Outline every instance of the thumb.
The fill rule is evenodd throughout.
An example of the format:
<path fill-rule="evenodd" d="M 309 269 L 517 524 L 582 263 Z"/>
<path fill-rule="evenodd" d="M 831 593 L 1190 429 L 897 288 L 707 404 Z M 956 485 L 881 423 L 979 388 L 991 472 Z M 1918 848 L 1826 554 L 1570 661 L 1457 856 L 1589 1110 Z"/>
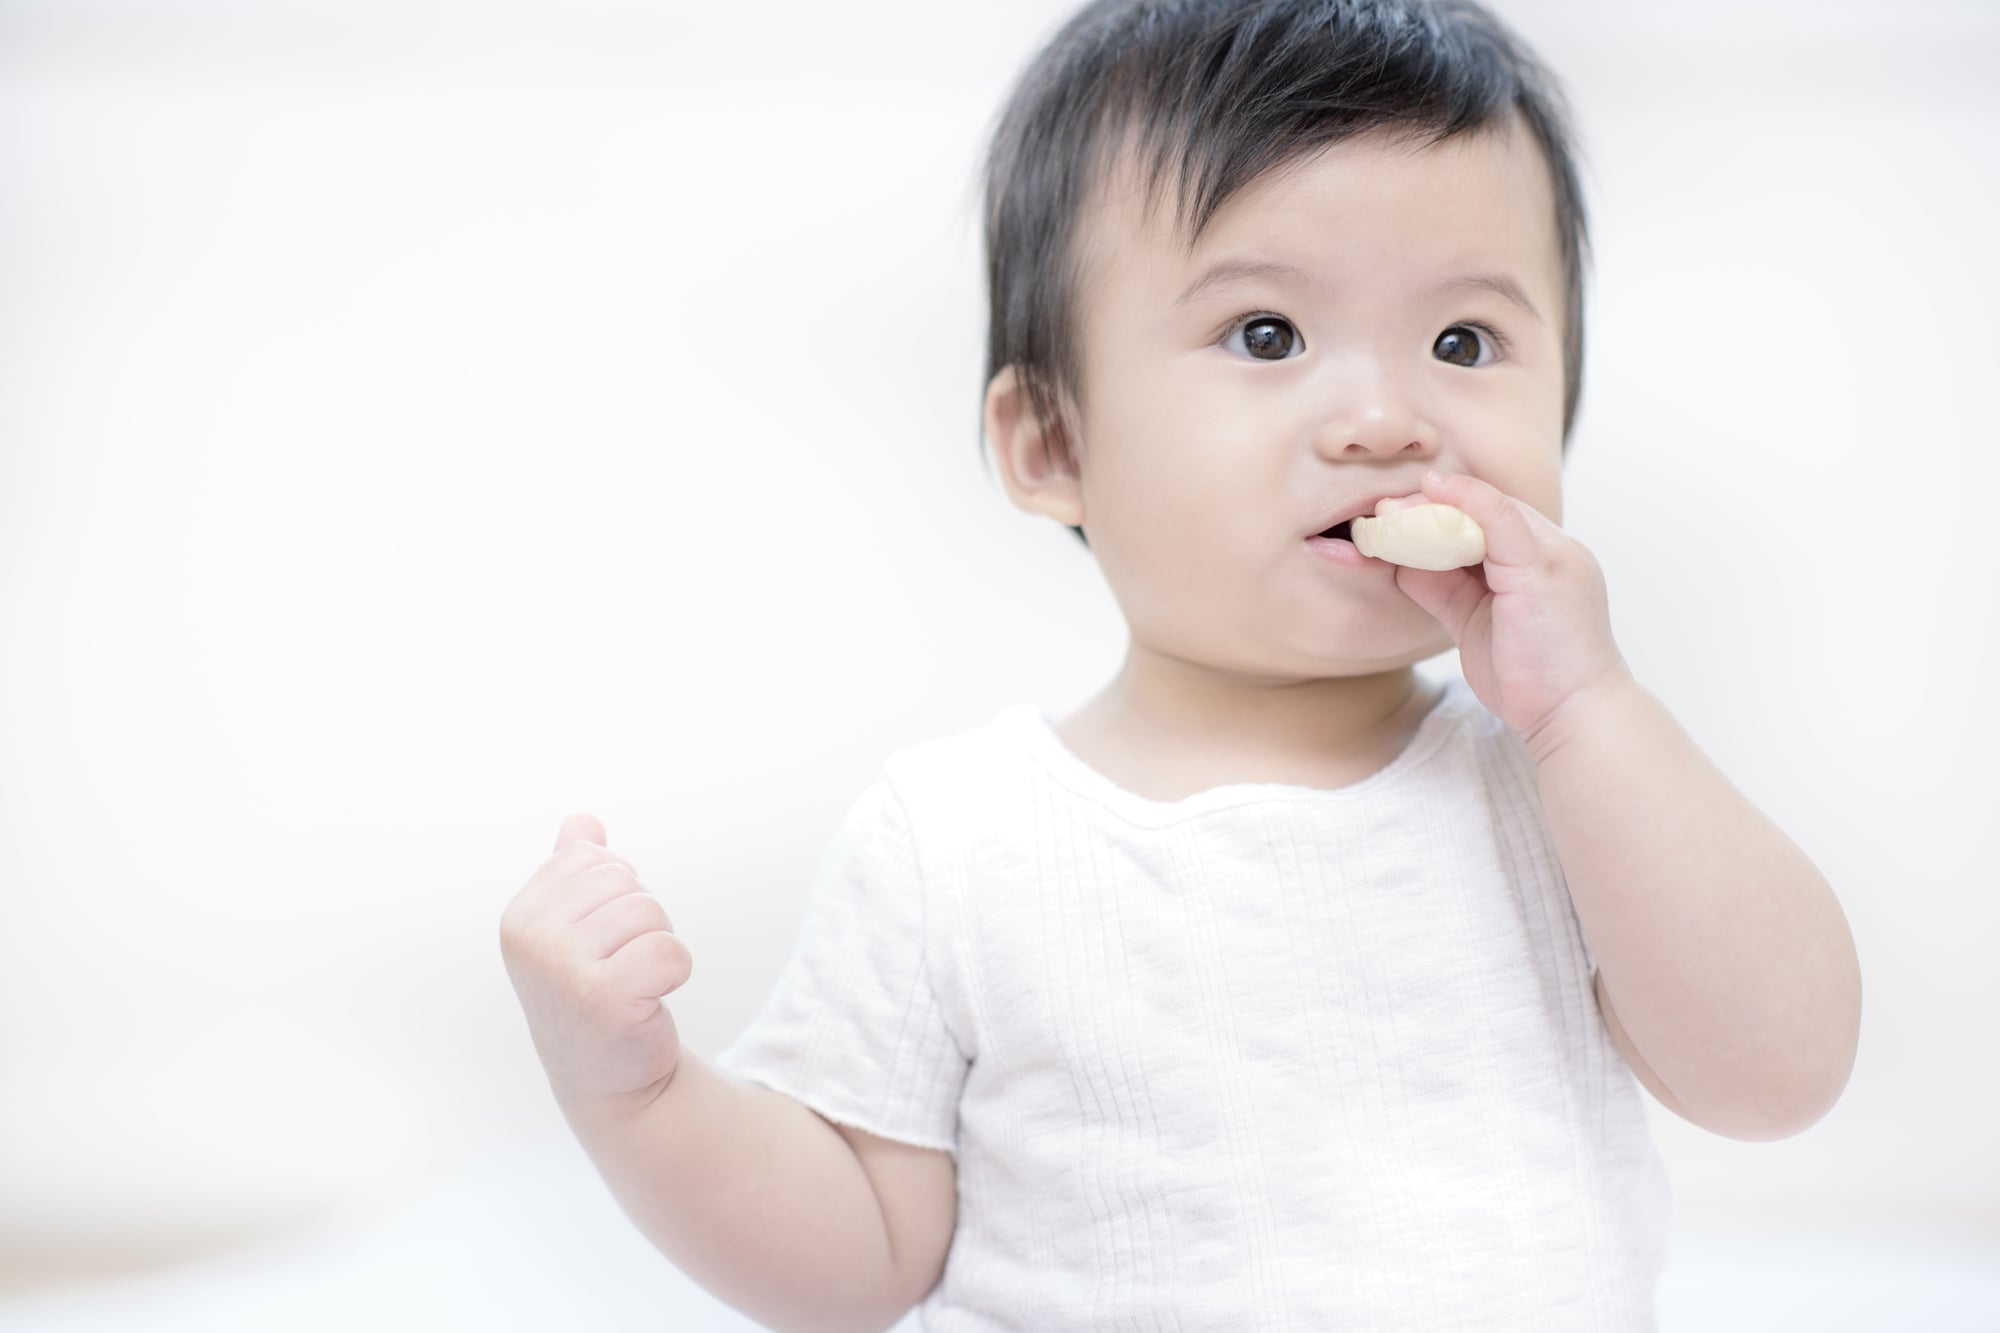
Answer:
<path fill-rule="evenodd" d="M 1487 587 L 1476 571 L 1477 567 L 1435 571 L 1408 566 L 1397 566 L 1393 577 L 1398 588 L 1443 625 L 1455 643 L 1462 643 L 1469 619 L 1487 595 Z"/>
<path fill-rule="evenodd" d="M 571 844 L 580 841 L 593 842 L 601 846 L 606 845 L 606 836 L 603 826 L 593 815 L 577 812 L 566 817 L 561 826 L 555 842 L 555 850 L 559 851 Z"/>

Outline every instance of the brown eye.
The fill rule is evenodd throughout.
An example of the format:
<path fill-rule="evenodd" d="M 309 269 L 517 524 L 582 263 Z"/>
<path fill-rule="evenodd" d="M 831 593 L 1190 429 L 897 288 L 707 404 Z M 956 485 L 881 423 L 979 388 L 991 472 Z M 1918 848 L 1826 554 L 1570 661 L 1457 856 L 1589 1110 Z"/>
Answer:
<path fill-rule="evenodd" d="M 1454 326 L 1441 333 L 1434 345 L 1433 353 L 1436 358 L 1447 363 L 1469 367 L 1481 364 L 1484 343 L 1478 332 L 1466 326 Z"/>
<path fill-rule="evenodd" d="M 1293 326 L 1285 319 L 1269 316 L 1258 316 L 1247 321 L 1237 329 L 1245 351 L 1254 358 L 1268 360 L 1286 359 L 1302 343 Z"/>

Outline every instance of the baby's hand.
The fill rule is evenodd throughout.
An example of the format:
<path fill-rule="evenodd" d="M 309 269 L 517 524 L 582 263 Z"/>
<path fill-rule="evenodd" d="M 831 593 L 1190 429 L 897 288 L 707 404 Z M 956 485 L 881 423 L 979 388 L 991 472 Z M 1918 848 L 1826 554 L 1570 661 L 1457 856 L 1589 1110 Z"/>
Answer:
<path fill-rule="evenodd" d="M 1540 759 L 1537 743 L 1569 704 L 1593 687 L 1632 679 L 1611 634 L 1607 593 L 1601 569 L 1589 550 L 1528 504 L 1475 477 L 1432 473 L 1424 480 L 1423 495 L 1384 503 L 1377 511 L 1433 502 L 1462 510 L 1483 532 L 1486 549 L 1483 563 L 1444 571 L 1397 567 L 1396 585 L 1442 624 L 1458 644 L 1465 681 L 1486 708 L 1507 723 Z"/>
<path fill-rule="evenodd" d="M 533 1041 L 557 1097 L 649 1101 L 665 1088 L 679 1062 L 678 1030 L 662 998 L 686 982 L 693 962 L 660 902 L 641 885 L 631 863 L 605 849 L 603 827 L 590 815 L 571 815 L 561 826 L 553 854 L 537 869 L 504 910 L 499 927 L 503 959 L 526 1016 Z"/>

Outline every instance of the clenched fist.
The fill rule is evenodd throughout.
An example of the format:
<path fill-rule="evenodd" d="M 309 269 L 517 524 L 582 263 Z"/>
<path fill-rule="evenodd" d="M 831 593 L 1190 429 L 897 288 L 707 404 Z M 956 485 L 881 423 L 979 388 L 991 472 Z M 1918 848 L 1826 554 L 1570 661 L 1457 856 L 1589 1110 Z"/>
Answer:
<path fill-rule="evenodd" d="M 642 886 L 631 863 L 606 849 L 603 826 L 591 815 L 571 815 L 563 822 L 553 852 L 520 889 L 501 916 L 500 939 L 505 966 L 524 1010 L 536 1049 L 560 1102 L 582 1099 L 647 1102 L 664 1090 L 678 1065 L 680 1048 L 676 1025 L 662 999 L 688 980 L 693 962 L 660 902 Z"/>

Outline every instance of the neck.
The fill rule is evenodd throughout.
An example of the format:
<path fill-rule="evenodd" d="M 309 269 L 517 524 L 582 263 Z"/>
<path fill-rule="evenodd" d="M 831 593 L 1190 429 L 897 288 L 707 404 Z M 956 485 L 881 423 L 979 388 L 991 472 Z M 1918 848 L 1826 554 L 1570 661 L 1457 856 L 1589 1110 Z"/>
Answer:
<path fill-rule="evenodd" d="M 1119 673 L 1090 706 L 1108 726 L 1130 735 L 1148 735 L 1180 752 L 1259 754 L 1278 760 L 1347 756 L 1370 749 L 1408 726 L 1434 696 L 1409 666 L 1354 676 L 1289 679 L 1240 675 L 1167 655 L 1133 641 Z"/>

